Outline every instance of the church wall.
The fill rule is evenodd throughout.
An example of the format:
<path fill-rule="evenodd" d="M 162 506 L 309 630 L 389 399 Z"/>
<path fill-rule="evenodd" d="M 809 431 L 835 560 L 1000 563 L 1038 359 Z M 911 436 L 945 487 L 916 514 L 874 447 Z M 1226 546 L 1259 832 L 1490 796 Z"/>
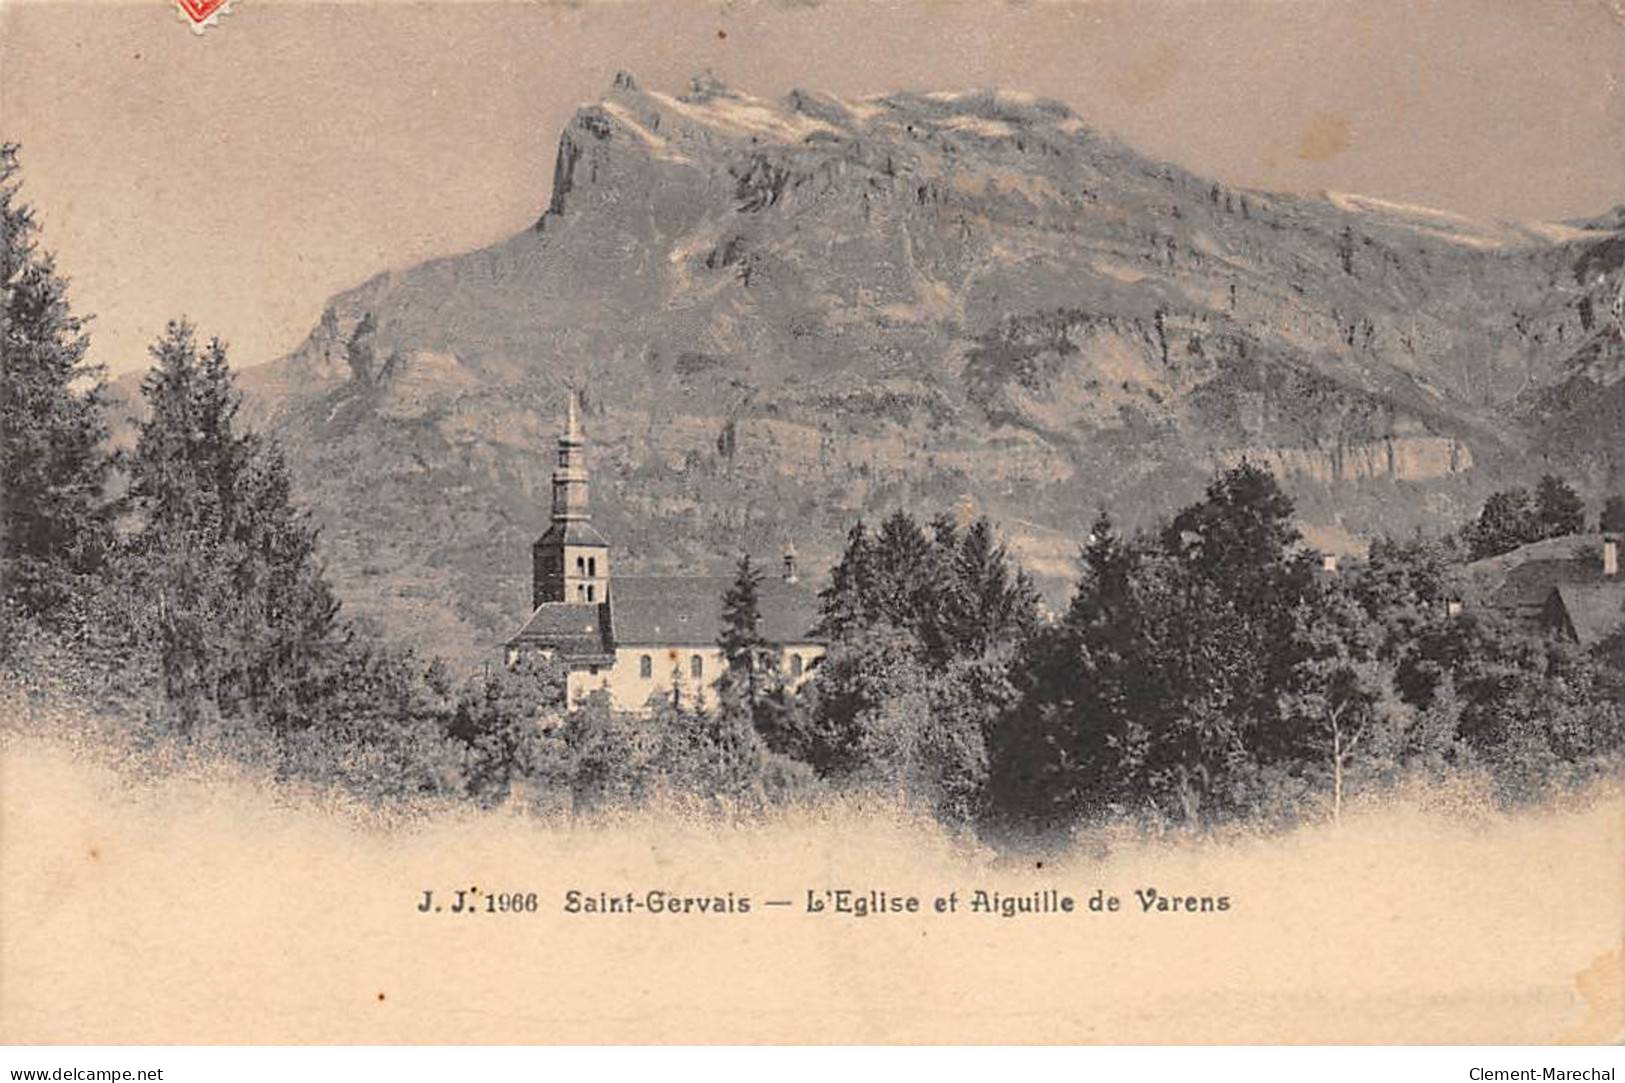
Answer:
<path fill-rule="evenodd" d="M 593 673 L 587 670 L 571 671 L 568 680 L 569 703 L 573 706 L 600 688 L 608 690 L 614 708 L 634 713 L 644 710 L 652 694 L 672 695 L 674 689 L 680 689 L 685 700 L 698 692 L 702 705 L 713 708 L 716 702 L 714 683 L 726 667 L 721 649 L 714 647 L 621 646 L 617 648 L 614 666 Z M 791 677 L 792 686 L 798 688 L 809 679 L 814 671 L 812 662 L 825 654 L 823 645 L 807 643 L 787 646 L 781 659 L 781 671 L 788 676 L 794 672 L 789 657 L 797 654 L 804 660 L 801 675 Z M 697 655 L 701 660 L 701 676 L 697 681 L 692 675 L 692 662 Z M 650 676 L 642 676 L 643 657 L 650 659 Z"/>
<path fill-rule="evenodd" d="M 812 643 L 786 644 L 780 659 L 780 671 L 790 679 L 790 684 L 793 689 L 798 689 L 811 679 L 817 665 L 826 653 L 824 645 Z M 792 655 L 799 655 L 802 660 L 801 672 L 797 675 L 792 664 Z"/>

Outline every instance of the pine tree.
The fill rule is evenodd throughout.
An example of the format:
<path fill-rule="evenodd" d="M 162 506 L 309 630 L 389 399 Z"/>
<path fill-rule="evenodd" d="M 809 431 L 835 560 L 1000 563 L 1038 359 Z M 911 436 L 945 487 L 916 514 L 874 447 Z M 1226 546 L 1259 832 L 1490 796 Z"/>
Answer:
<path fill-rule="evenodd" d="M 86 362 L 85 321 L 72 313 L 67 298 L 67 282 L 56 273 L 51 256 L 38 249 L 33 210 L 18 199 L 18 146 L 0 145 L 0 348 L 4 357 L 0 382 L 0 603 L 17 616 L 38 618 L 56 614 L 102 565 L 111 541 L 111 507 L 103 492 L 113 463 L 106 449 L 102 369 Z"/>
<path fill-rule="evenodd" d="M 227 715 L 252 713 L 280 730 L 302 725 L 324 662 L 331 661 L 337 604 L 315 560 L 316 530 L 292 501 L 288 466 L 278 447 L 254 433 L 239 433 L 234 422 L 240 402 L 223 343 L 213 339 L 200 354 L 191 325 L 173 321 L 152 351 L 155 364 L 142 386 L 150 414 L 141 427 L 132 461 L 131 495 L 143 522 L 130 547 L 143 590 L 151 597 L 166 695 L 179 712 L 183 730 L 214 711 Z"/>
<path fill-rule="evenodd" d="M 828 641 L 841 639 L 868 625 L 872 621 L 871 602 L 873 595 L 873 543 L 861 518 L 849 530 L 845 549 L 840 560 L 831 571 L 831 583 L 820 594 L 820 618 L 814 633 Z"/>
<path fill-rule="evenodd" d="M 717 678 L 717 687 L 725 711 L 747 719 L 753 719 L 767 692 L 776 671 L 777 650 L 760 633 L 760 588 L 763 575 L 746 554 L 738 562 L 735 579 L 722 598 L 722 625 L 718 641 L 725 663 L 724 672 Z"/>
<path fill-rule="evenodd" d="M 880 527 L 872 552 L 872 578 L 870 599 L 879 620 L 898 628 L 914 631 L 929 650 L 940 641 L 940 591 L 945 579 L 942 555 L 913 518 L 902 510 L 892 514 Z"/>
<path fill-rule="evenodd" d="M 945 608 L 953 654 L 963 657 L 977 657 L 1020 642 L 1036 625 L 1039 595 L 1024 570 L 1012 570 L 1012 562 L 1005 547 L 996 541 L 991 523 L 980 517 L 962 533 L 947 559 L 950 573 Z"/>

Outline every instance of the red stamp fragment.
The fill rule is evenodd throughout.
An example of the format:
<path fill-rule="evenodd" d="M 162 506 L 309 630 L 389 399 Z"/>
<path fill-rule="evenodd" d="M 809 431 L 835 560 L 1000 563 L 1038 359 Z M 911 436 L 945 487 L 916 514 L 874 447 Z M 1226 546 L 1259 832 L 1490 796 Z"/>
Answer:
<path fill-rule="evenodd" d="M 201 34 L 206 27 L 217 23 L 222 15 L 227 13 L 231 0 L 176 0 L 177 6 L 195 33 Z"/>

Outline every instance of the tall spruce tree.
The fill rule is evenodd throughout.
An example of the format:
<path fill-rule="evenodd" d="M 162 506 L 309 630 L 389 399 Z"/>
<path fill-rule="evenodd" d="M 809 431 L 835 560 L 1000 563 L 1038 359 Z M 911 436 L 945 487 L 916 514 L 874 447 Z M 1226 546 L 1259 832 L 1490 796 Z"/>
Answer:
<path fill-rule="evenodd" d="M 856 633 L 871 622 L 871 612 L 874 544 L 863 521 L 859 519 L 848 532 L 846 546 L 840 560 L 832 570 L 830 584 L 820 592 L 820 617 L 814 632 L 826 640 L 840 639 Z"/>
<path fill-rule="evenodd" d="M 951 569 L 944 608 L 949 640 L 958 656 L 978 656 L 1020 643 L 1037 624 L 1039 595 L 1027 573 L 1014 565 L 1005 546 L 997 542 L 990 521 L 980 517 L 958 535 L 948 559 Z"/>
<path fill-rule="evenodd" d="M 131 494 L 143 522 L 131 546 L 143 589 L 151 598 L 165 689 L 184 730 L 209 713 L 252 716 L 278 729 L 300 726 L 333 644 L 337 604 L 315 560 L 316 530 L 293 503 L 287 462 L 275 444 L 251 432 L 238 432 L 235 420 L 240 401 L 223 344 L 216 338 L 200 352 L 191 325 L 173 321 L 152 351 L 155 364 L 142 386 L 150 412 L 140 429 L 133 458 Z"/>
<path fill-rule="evenodd" d="M 56 273 L 52 257 L 39 249 L 33 210 L 19 199 L 17 145 L 0 145 L 0 369 L 0 585 L 0 604 L 12 615 L 35 618 L 56 615 L 101 566 L 111 540 L 111 510 L 104 491 L 111 467 L 104 416 L 102 369 L 85 361 L 88 343 L 83 320 L 71 313 L 66 281 Z"/>
<path fill-rule="evenodd" d="M 734 581 L 722 598 L 722 626 L 717 640 L 726 664 L 716 683 L 725 708 L 736 707 L 742 716 L 753 720 L 769 689 L 777 670 L 777 651 L 761 633 L 760 590 L 763 575 L 746 553 L 738 562 Z"/>

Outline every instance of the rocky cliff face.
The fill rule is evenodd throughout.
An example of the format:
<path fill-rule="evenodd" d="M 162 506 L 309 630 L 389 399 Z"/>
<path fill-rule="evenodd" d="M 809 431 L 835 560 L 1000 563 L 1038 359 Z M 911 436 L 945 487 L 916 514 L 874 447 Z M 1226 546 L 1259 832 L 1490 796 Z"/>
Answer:
<path fill-rule="evenodd" d="M 906 95 L 852 102 L 800 91 L 771 104 L 710 84 L 679 98 L 641 90 L 622 76 L 603 101 L 580 110 L 561 138 L 548 208 L 533 228 L 494 247 L 378 277 L 337 297 L 294 355 L 247 374 L 256 411 L 288 443 L 307 496 L 325 524 L 329 565 L 350 606 L 434 648 L 467 658 L 489 649 L 523 616 L 527 544 L 545 526 L 553 431 L 568 387 L 584 395 L 599 515 L 624 569 L 715 570 L 745 546 L 768 558 L 788 538 L 818 568 L 855 517 L 959 507 L 993 515 L 1035 570 L 1063 591 L 1076 539 L 1102 502 L 1131 522 L 1189 501 L 1214 468 L 1251 456 L 1286 476 L 1318 541 L 1353 545 L 1367 532 L 1463 519 L 1486 490 L 1556 462 L 1598 488 L 1621 483 L 1625 350 L 1613 303 L 1625 273 L 1625 230 L 1618 214 L 1571 226 L 1488 223 L 1351 196 L 1308 198 L 1232 189 L 1133 153 L 1058 104 L 996 93 Z"/>

